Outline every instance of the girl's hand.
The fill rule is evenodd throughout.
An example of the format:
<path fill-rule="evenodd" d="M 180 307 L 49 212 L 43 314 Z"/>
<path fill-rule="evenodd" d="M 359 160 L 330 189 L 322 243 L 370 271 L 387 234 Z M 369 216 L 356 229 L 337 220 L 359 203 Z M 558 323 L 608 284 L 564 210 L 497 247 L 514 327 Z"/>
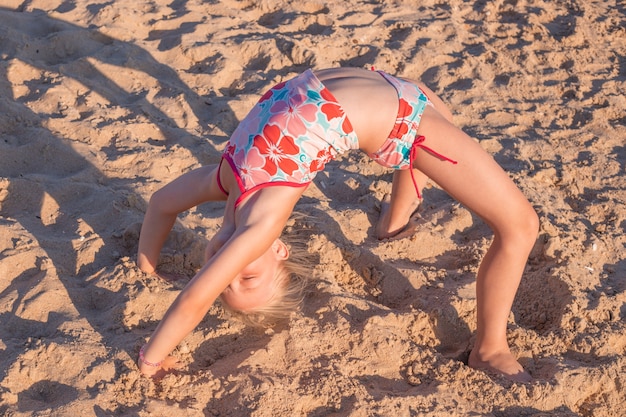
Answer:
<path fill-rule="evenodd" d="M 173 356 L 167 356 L 160 364 L 160 366 L 154 366 L 145 364 L 140 357 L 137 362 L 140 372 L 145 376 L 155 379 L 161 379 L 166 375 L 174 372 L 182 368 L 182 364 L 179 359 Z"/>

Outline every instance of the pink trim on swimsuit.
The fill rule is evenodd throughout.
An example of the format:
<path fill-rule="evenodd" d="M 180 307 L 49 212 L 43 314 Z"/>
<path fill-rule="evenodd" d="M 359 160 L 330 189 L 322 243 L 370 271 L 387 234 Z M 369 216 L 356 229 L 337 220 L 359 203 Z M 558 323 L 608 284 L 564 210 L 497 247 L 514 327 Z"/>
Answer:
<path fill-rule="evenodd" d="M 217 171 L 216 180 L 218 187 L 223 194 L 227 196 L 230 194 L 226 191 L 221 182 L 220 175 L 223 158 L 221 158 L 219 163 Z"/>

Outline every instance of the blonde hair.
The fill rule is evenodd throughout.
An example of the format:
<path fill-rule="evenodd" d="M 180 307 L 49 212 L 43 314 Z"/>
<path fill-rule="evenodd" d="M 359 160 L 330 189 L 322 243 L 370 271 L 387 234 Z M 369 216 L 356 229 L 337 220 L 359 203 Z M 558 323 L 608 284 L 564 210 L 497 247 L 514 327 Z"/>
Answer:
<path fill-rule="evenodd" d="M 307 257 L 307 252 L 302 242 L 298 242 L 290 237 L 287 243 L 282 236 L 281 238 L 290 249 L 290 254 L 288 258 L 280 262 L 275 277 L 277 285 L 277 290 L 266 304 L 246 311 L 234 309 L 222 300 L 221 305 L 230 316 L 252 327 L 263 328 L 271 327 L 276 322 L 290 318 L 291 314 L 299 309 L 305 296 L 310 280 L 310 275 L 312 270 L 311 263 Z"/>

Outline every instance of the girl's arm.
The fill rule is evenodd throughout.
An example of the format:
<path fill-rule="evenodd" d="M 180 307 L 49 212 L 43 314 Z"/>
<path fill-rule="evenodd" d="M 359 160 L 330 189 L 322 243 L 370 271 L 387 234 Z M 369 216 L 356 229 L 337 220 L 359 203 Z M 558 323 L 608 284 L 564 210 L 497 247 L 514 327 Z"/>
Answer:
<path fill-rule="evenodd" d="M 155 363 L 166 358 L 171 361 L 169 354 L 201 321 L 213 303 L 243 268 L 261 256 L 279 236 L 296 202 L 305 189 L 286 187 L 271 187 L 256 192 L 237 209 L 235 220 L 236 228 L 232 236 L 201 269 L 181 292 L 169 309 L 153 334 L 143 353 L 144 360 Z M 139 364 L 141 372 L 151 376 L 160 370 L 146 365 L 140 359 Z"/>
<path fill-rule="evenodd" d="M 175 222 L 178 214 L 204 202 L 211 201 L 224 200 L 226 197 L 218 187 L 216 177 L 219 172 L 218 166 L 214 165 L 193 170 L 179 177 L 156 192 L 151 198 L 145 215 L 140 234 L 137 263 L 140 269 L 148 274 L 155 271 L 162 246 Z"/>

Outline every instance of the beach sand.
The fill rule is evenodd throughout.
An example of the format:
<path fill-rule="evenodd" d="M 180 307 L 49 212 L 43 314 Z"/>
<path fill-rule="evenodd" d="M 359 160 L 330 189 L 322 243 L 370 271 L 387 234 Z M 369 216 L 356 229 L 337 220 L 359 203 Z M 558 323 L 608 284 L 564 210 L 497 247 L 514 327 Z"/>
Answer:
<path fill-rule="evenodd" d="M 7 416 L 571 416 L 623 417 L 626 400 L 626 144 L 626 6 L 620 1 L 545 0 L 447 1 L 172 0 L 91 2 L 86 0 L 0 0 L 0 415 Z M 158 382 L 140 376 L 135 364 L 137 353 L 185 282 L 168 283 L 141 273 L 134 264 L 139 227 L 151 193 L 189 169 L 218 162 L 227 138 L 265 89 L 306 69 L 337 66 L 375 68 L 410 78 L 422 79 L 450 105 L 457 123 L 495 157 L 537 209 L 542 225 L 509 319 L 509 344 L 535 381 L 516 385 L 464 365 L 475 331 L 475 273 L 492 237 L 487 226 L 433 184 L 427 187 L 416 234 L 400 241 L 379 241 L 372 237 L 382 198 L 390 191 L 392 173 L 356 151 L 335 160 L 309 186 L 285 232 L 304 242 L 314 280 L 301 311 L 284 324 L 263 332 L 228 319 L 218 303 L 176 350 L 185 367 Z M 204 242 L 218 230 L 224 205 L 207 204 L 182 215 L 163 252 L 162 268 L 191 277 L 201 264 Z"/>

